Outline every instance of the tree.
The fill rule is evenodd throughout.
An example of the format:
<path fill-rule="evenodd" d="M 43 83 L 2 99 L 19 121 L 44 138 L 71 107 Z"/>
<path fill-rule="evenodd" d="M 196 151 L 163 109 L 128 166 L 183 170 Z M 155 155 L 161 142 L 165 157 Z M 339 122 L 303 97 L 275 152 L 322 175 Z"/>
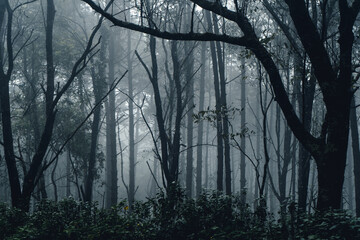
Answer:
<path fill-rule="evenodd" d="M 106 51 L 108 43 L 109 33 L 104 28 L 102 32 L 103 40 L 101 43 L 100 55 L 98 60 L 92 64 L 91 69 L 91 77 L 93 85 L 94 103 L 94 110 L 93 119 L 91 125 L 91 137 L 90 150 L 87 164 L 87 168 L 85 174 L 83 194 L 83 200 L 88 202 L 92 200 L 93 184 L 96 174 L 96 161 L 98 158 L 97 149 L 98 151 L 98 138 L 100 130 L 102 98 L 105 94 L 106 80 L 106 76 L 105 72 L 106 68 Z"/>
<path fill-rule="evenodd" d="M 203 159 L 203 150 L 202 146 L 203 142 L 203 121 L 200 121 L 198 125 L 197 138 L 197 145 L 198 143 L 197 150 L 197 155 L 196 176 L 196 194 L 197 198 L 200 194 L 202 189 L 202 181 Z M 204 110 L 205 87 L 205 73 L 206 61 L 205 57 L 206 49 L 206 43 L 202 41 L 201 48 L 201 67 L 200 80 L 200 84 L 199 89 L 200 87 L 199 100 L 199 112 Z"/>
<path fill-rule="evenodd" d="M 193 194 L 192 195 L 193 183 L 193 133 L 194 129 L 193 128 L 194 102 L 194 47 L 194 43 L 190 42 L 185 42 L 185 59 L 184 57 L 185 65 L 186 96 L 187 106 L 187 145 L 188 149 L 186 151 L 186 192 L 187 196 L 191 198 Z M 186 20 L 185 27 L 191 23 L 190 14 L 189 8 L 185 8 L 185 10 L 189 16 Z"/>
<path fill-rule="evenodd" d="M 111 91 L 109 94 L 108 100 L 106 103 L 106 167 L 106 207 L 109 208 L 117 203 L 117 197 L 118 193 L 117 188 L 118 188 L 117 179 L 117 161 L 116 138 L 116 131 L 115 110 L 116 112 L 115 103 L 115 92 Z M 109 63 L 108 86 L 109 90 L 115 78 L 115 38 L 114 34 L 110 29 L 109 44 L 108 48 L 109 56 Z"/>
<path fill-rule="evenodd" d="M 30 1 L 19 3 L 13 8 L 8 0 L 0 0 L 0 26 L 6 26 L 5 37 L 5 42 L 1 41 L 0 56 L 7 56 L 7 59 L 0 58 L 0 65 L 2 66 L 0 70 L 0 98 L 2 111 L 1 115 L 3 139 L 6 165 L 7 165 L 11 194 L 12 205 L 25 211 L 29 210 L 30 199 L 35 187 L 39 181 L 42 173 L 50 164 L 43 165 L 43 161 L 51 140 L 56 116 L 58 111 L 57 106 L 61 98 L 68 89 L 75 78 L 85 67 L 88 59 L 88 55 L 93 51 L 93 40 L 100 25 L 95 28 L 82 54 L 74 64 L 71 71 L 64 84 L 57 89 L 57 93 L 55 96 L 55 76 L 53 54 L 53 27 L 55 16 L 55 6 L 53 0 L 47 0 L 46 9 L 45 31 L 46 69 L 46 85 L 43 90 L 45 102 L 45 118 L 39 140 L 35 152 L 31 158 L 30 166 L 24 174 L 24 178 L 21 186 L 20 176 L 18 172 L 14 147 L 11 113 L 9 87 L 14 69 L 14 62 L 18 51 L 22 50 L 30 39 L 31 35 L 23 45 L 21 45 L 17 52 L 14 52 L 14 44 L 17 34 L 13 35 L 13 16 L 21 7 L 35 1 Z"/>
<path fill-rule="evenodd" d="M 216 53 L 216 49 L 215 42 L 210 42 L 210 50 L 211 54 L 214 83 L 215 97 L 216 124 L 217 136 L 217 191 L 223 191 L 223 177 L 224 159 L 223 134 L 223 130 L 221 110 L 221 95 L 219 86 L 220 86 L 218 61 Z M 206 10 L 205 15 L 207 22 L 207 26 L 212 26 L 211 13 Z M 212 27 L 209 27 L 208 31 L 213 32 Z"/>
<path fill-rule="evenodd" d="M 151 73 L 136 51 L 136 54 L 139 60 L 145 68 L 153 88 L 156 112 L 157 127 L 159 131 L 160 148 L 158 148 L 156 143 L 155 136 L 152 135 L 155 147 L 156 158 L 160 161 L 163 174 L 164 174 L 163 183 L 167 190 L 172 190 L 174 185 L 178 184 L 180 147 L 181 135 L 180 130 L 182 117 L 184 109 L 182 95 L 182 88 L 180 78 L 180 64 L 177 47 L 177 43 L 173 41 L 170 43 L 171 47 L 171 56 L 173 64 L 173 73 L 170 81 L 174 81 L 176 96 L 176 105 L 174 133 L 170 130 L 168 135 L 166 129 L 166 125 L 163 110 L 162 100 L 159 88 L 159 83 L 156 50 L 156 39 L 152 36 L 150 36 L 150 50 L 152 66 L 152 71 Z"/>
<path fill-rule="evenodd" d="M 245 128 L 246 122 L 246 109 L 245 111 L 246 99 L 245 93 L 246 83 L 245 60 L 242 56 L 241 63 L 241 128 Z M 242 200 L 243 203 L 245 203 L 246 197 L 245 193 L 246 189 L 246 177 L 245 175 L 246 171 L 245 154 L 242 153 L 240 159 L 240 188 Z M 241 149 L 245 152 L 246 150 L 246 146 L 245 137 L 242 137 L 240 141 L 240 145 Z"/>
<path fill-rule="evenodd" d="M 358 123 L 356 115 L 356 110 L 355 97 L 353 97 L 351 104 L 350 117 L 351 129 L 352 145 L 353 159 L 354 173 L 355 193 L 356 215 L 358 218 L 360 215 L 360 192 L 359 188 L 360 184 L 360 166 L 359 161 L 360 157 L 359 142 Z"/>
<path fill-rule="evenodd" d="M 214 13 L 237 25 L 242 32 L 242 37 L 232 36 L 225 33 L 217 34 L 194 32 L 192 27 L 185 33 L 172 33 L 158 29 L 123 21 L 106 12 L 91 0 L 82 0 L 111 21 L 114 25 L 148 33 L 158 37 L 177 40 L 197 40 L 208 41 L 212 40 L 221 41 L 245 47 L 252 51 L 255 56 L 262 64 L 266 70 L 278 103 L 285 117 L 290 128 L 296 137 L 311 154 L 316 162 L 318 173 L 318 194 L 317 209 L 322 210 L 331 208 L 340 209 L 346 159 L 346 150 L 348 141 L 350 102 L 354 92 L 352 78 L 352 51 L 354 40 L 354 34 L 352 30 L 360 8 L 360 0 L 355 0 L 350 3 L 344 0 L 336 0 L 338 10 L 335 23 L 338 31 L 334 34 L 338 39 L 336 53 L 327 48 L 322 39 L 318 24 L 314 24 L 309 12 L 309 7 L 304 1 L 294 0 L 285 0 L 288 15 L 290 16 L 296 29 L 297 34 L 311 63 L 316 79 L 321 91 L 326 109 L 326 115 L 322 123 L 321 133 L 317 136 L 312 135 L 305 127 L 296 114 L 287 94 L 278 68 L 272 56 L 256 32 L 255 26 L 251 24 L 246 12 L 237 1 L 225 6 L 220 1 L 192 0 L 190 2 Z M 320 6 L 323 10 L 322 15 L 326 14 L 328 1 L 323 1 Z M 333 53 L 338 57 L 338 63 L 331 60 Z"/>

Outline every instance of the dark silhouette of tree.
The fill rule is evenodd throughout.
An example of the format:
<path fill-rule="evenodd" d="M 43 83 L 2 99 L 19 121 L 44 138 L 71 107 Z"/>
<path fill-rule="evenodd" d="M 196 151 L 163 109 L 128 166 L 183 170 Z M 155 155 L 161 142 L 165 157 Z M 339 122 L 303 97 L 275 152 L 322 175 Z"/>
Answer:
<path fill-rule="evenodd" d="M 242 33 L 241 37 L 231 36 L 225 33 L 219 34 L 196 32 L 191 27 L 187 32 L 179 33 L 173 33 L 164 31 L 159 28 L 150 28 L 144 25 L 139 25 L 117 19 L 114 15 L 109 14 L 91 0 L 82 0 L 111 21 L 114 25 L 154 35 L 158 37 L 177 40 L 221 41 L 245 47 L 251 50 L 267 71 L 276 99 L 292 131 L 299 141 L 311 154 L 316 162 L 318 173 L 318 194 L 317 209 L 322 210 L 333 208 L 338 209 L 341 205 L 342 190 L 346 158 L 346 149 L 348 144 L 350 103 L 354 92 L 352 78 L 352 52 L 354 40 L 353 26 L 358 15 L 360 7 L 360 0 L 356 0 L 350 3 L 344 0 L 338 0 L 334 6 L 338 9 L 333 26 L 338 28 L 338 32 L 334 35 L 338 39 L 336 52 L 327 49 L 322 39 L 320 29 L 313 22 L 305 1 L 293 0 L 285 0 L 288 15 L 290 16 L 295 27 L 298 36 L 310 61 L 326 107 L 326 115 L 322 123 L 322 128 L 319 136 L 314 136 L 305 128 L 304 124 L 297 115 L 290 101 L 277 66 L 272 56 L 257 34 L 254 27 L 238 2 L 235 0 L 232 8 L 223 5 L 220 1 L 194 0 L 189 1 L 222 17 L 238 26 Z M 322 6 L 324 10 L 322 14 L 326 14 L 328 1 L 324 1 Z M 330 56 L 336 54 L 338 58 L 338 63 L 332 62 Z"/>
<path fill-rule="evenodd" d="M 92 201 L 93 189 L 93 183 L 95 179 L 97 170 L 96 165 L 96 161 L 98 158 L 98 138 L 100 130 L 101 116 L 101 110 L 102 104 L 97 104 L 102 102 L 102 98 L 105 94 L 106 80 L 106 52 L 108 45 L 109 34 L 107 30 L 103 29 L 102 33 L 103 39 L 101 43 L 100 52 L 99 58 L 94 61 L 92 61 L 92 65 L 90 70 L 93 87 L 94 103 L 94 112 L 92 121 L 91 126 L 91 135 L 90 150 L 85 172 L 83 195 L 83 200 L 88 202 Z"/>
<path fill-rule="evenodd" d="M 203 167 L 203 132 L 204 122 L 200 121 L 198 125 L 197 138 L 197 152 L 196 173 L 196 196 L 199 196 L 201 194 L 202 186 L 202 179 L 203 173 L 202 175 Z M 201 70 L 200 74 L 199 95 L 199 112 L 204 111 L 205 85 L 205 69 L 206 61 L 205 57 L 206 49 L 206 43 L 202 41 L 201 48 Z"/>
<path fill-rule="evenodd" d="M 88 55 L 92 52 L 93 48 L 92 43 L 99 26 L 95 28 L 84 51 L 77 61 L 75 62 L 71 71 L 65 82 L 62 86 L 59 85 L 55 96 L 55 77 L 53 47 L 53 28 L 55 16 L 55 6 L 53 0 L 47 0 L 46 8 L 45 27 L 46 75 L 46 86 L 43 87 L 45 102 L 45 118 L 36 148 L 35 152 L 31 158 L 31 162 L 29 167 L 24 174 L 24 178 L 21 186 L 19 174 L 16 164 L 17 161 L 15 156 L 10 102 L 9 85 L 12 78 L 14 67 L 14 62 L 18 52 L 24 47 L 29 39 L 21 46 L 19 51 L 14 52 L 14 41 L 17 35 L 13 35 L 13 16 L 19 8 L 35 1 L 29 1 L 12 7 L 8 0 L 0 0 L 0 22 L 1 26 L 6 26 L 5 37 L 5 41 L 1 42 L 0 53 L 1 56 L 7 56 L 6 60 L 0 57 L 0 94 L 3 138 L 5 158 L 8 171 L 11 193 L 12 205 L 25 211 L 29 210 L 30 199 L 35 187 L 39 182 L 43 172 L 49 165 L 43 166 L 43 161 L 51 140 L 56 116 L 58 103 L 76 77 L 85 67 L 88 60 Z"/>
<path fill-rule="evenodd" d="M 354 96 L 351 102 L 350 118 L 351 130 L 352 143 L 353 161 L 354 177 L 355 185 L 355 196 L 356 212 L 356 216 L 359 217 L 360 215 L 360 192 L 359 188 L 360 184 L 360 157 L 359 142 L 358 123 L 356 115 L 356 108 L 355 99 Z"/>
<path fill-rule="evenodd" d="M 115 104 L 115 92 L 111 91 L 109 94 L 108 100 L 105 105 L 106 105 L 106 194 L 105 206 L 109 208 L 117 203 L 117 197 L 118 193 L 117 188 L 118 188 L 117 179 L 117 166 L 116 133 L 116 126 L 115 113 L 116 109 Z M 109 55 L 109 69 L 107 85 L 109 90 L 115 78 L 115 34 L 110 30 L 108 51 Z"/>

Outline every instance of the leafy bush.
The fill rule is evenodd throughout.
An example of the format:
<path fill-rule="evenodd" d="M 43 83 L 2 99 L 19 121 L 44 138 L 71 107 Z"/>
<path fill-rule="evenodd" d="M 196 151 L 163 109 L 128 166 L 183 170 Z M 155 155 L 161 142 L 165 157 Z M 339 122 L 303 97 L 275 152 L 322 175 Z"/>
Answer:
<path fill-rule="evenodd" d="M 242 203 L 239 196 L 225 196 L 215 192 L 202 194 L 197 200 L 186 198 L 181 189 L 175 188 L 169 193 L 160 192 L 156 197 L 143 202 L 136 202 L 130 210 L 126 201 L 122 201 L 111 209 L 99 209 L 95 203 L 87 203 L 77 202 L 71 199 L 66 199 L 57 203 L 50 201 L 44 201 L 38 204 L 35 211 L 31 214 L 27 214 L 15 209 L 10 208 L 5 205 L 0 205 L 0 239 L 114 239 L 134 240 L 193 239 L 201 240 L 210 239 L 222 240 L 243 239 L 360 239 L 360 221 L 346 213 L 341 211 L 331 211 L 324 213 L 315 213 L 311 215 L 302 215 L 293 210 L 283 216 L 281 220 L 277 221 L 263 209 L 252 212 L 247 204 Z"/>
<path fill-rule="evenodd" d="M 310 215 L 301 215 L 298 219 L 295 226 L 295 238 L 316 239 L 350 239 L 348 240 L 356 239 L 360 239 L 360 219 L 355 218 L 343 211 L 338 210 L 335 210 L 322 213 L 318 212 Z"/>
<path fill-rule="evenodd" d="M 28 215 L 23 212 L 22 211 L 15 208 L 11 208 L 9 207 L 5 204 L 0 204 L 0 239 L 4 239 L 8 236 L 10 236 L 16 233 L 18 228 L 19 228 L 24 225 L 28 222 Z"/>

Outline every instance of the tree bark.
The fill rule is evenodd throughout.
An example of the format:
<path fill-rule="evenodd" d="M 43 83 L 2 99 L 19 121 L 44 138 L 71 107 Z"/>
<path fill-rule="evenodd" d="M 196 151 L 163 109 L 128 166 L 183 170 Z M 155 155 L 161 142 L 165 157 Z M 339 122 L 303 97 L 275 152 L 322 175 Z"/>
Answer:
<path fill-rule="evenodd" d="M 224 146 L 224 154 L 225 176 L 225 191 L 227 195 L 231 195 L 231 168 L 230 147 L 229 124 L 228 115 L 226 87 L 225 70 L 225 57 L 223 52 L 224 51 L 224 45 L 222 48 L 220 42 L 216 42 L 216 47 L 218 62 L 218 67 L 220 79 L 220 95 L 221 113 L 223 132 L 222 134 Z M 212 13 L 213 19 L 214 33 L 219 35 L 218 22 L 216 15 Z"/>
<path fill-rule="evenodd" d="M 216 104 L 215 108 L 216 114 L 217 141 L 217 190 L 221 192 L 223 189 L 223 180 L 224 162 L 223 137 L 221 109 L 221 98 L 219 86 L 220 82 L 219 79 L 218 62 L 216 52 L 216 47 L 214 42 L 210 42 L 210 47 L 212 63 L 214 83 L 215 95 L 215 100 Z M 212 23 L 210 14 L 207 10 L 205 13 L 207 20 L 207 25 L 212 27 Z M 209 29 L 212 33 L 212 28 L 209 27 Z"/>
<path fill-rule="evenodd" d="M 70 151 L 68 150 L 65 152 L 66 156 L 66 196 L 64 197 L 69 198 L 71 195 L 71 184 L 70 186 L 71 180 L 71 170 L 69 169 L 71 169 L 70 165 L 71 167 L 70 156 Z"/>
<path fill-rule="evenodd" d="M 110 91 L 108 98 L 106 112 L 106 192 L 105 207 L 109 208 L 117 203 L 118 184 L 117 181 L 117 162 L 116 139 L 116 127 L 115 114 L 116 110 L 115 105 L 115 91 Z M 108 86 L 108 90 L 115 79 L 115 38 L 114 33 L 110 30 L 109 44 L 108 48 L 109 56 L 109 61 Z"/>
<path fill-rule="evenodd" d="M 128 77 L 128 93 L 129 101 L 128 99 L 129 109 L 129 189 L 128 196 L 129 206 L 132 207 L 135 199 L 135 145 L 134 130 L 135 126 L 134 121 L 134 108 L 133 103 L 134 99 L 133 92 L 133 81 L 131 53 L 131 31 L 127 30 L 127 55 Z"/>
<path fill-rule="evenodd" d="M 353 160 L 354 181 L 355 187 L 355 196 L 356 212 L 356 216 L 360 218 L 360 156 L 359 141 L 358 124 L 356 110 L 355 98 L 353 96 L 351 103 L 350 117 L 351 131 L 352 142 Z M 350 188 L 349 191 L 353 191 Z"/>
<path fill-rule="evenodd" d="M 103 96 L 106 79 L 105 75 L 106 61 L 106 52 L 108 37 L 108 33 L 102 30 L 103 39 L 101 44 L 100 55 L 97 64 L 98 69 L 96 73 L 95 66 L 92 66 L 91 71 L 91 75 L 93 83 L 94 104 L 98 104 L 95 109 L 93 116 L 93 120 L 91 124 L 91 139 L 89 156 L 87 166 L 86 173 L 84 181 L 84 194 L 83 199 L 86 203 L 92 201 L 93 195 L 93 183 L 95 179 L 97 169 L 96 168 L 98 137 L 100 130 L 101 112 L 101 108 L 102 104 L 99 104 Z"/>
<path fill-rule="evenodd" d="M 203 156 L 203 128 L 204 122 L 200 120 L 198 127 L 197 136 L 198 140 L 197 145 L 198 143 L 197 150 L 197 157 L 196 178 L 196 195 L 197 197 L 201 194 L 202 184 Z M 205 57 L 206 49 L 206 42 L 202 42 L 201 47 L 201 68 L 200 79 L 199 92 L 200 90 L 199 99 L 199 112 L 204 111 L 205 89 L 205 75 L 206 61 Z"/>
<path fill-rule="evenodd" d="M 194 82 L 193 69 L 194 61 L 192 45 L 186 41 L 185 46 L 185 68 L 186 90 L 186 100 L 188 101 L 187 106 L 187 140 L 186 161 L 187 165 L 186 166 L 186 191 L 187 197 L 191 198 L 193 194 L 193 126 L 194 104 Z"/>
<path fill-rule="evenodd" d="M 241 60 L 241 115 L 240 119 L 241 123 L 241 132 L 246 126 L 246 98 L 245 94 L 246 90 L 246 78 L 245 65 L 245 61 L 244 56 Z M 241 153 L 240 160 L 240 187 L 242 202 L 245 203 L 246 199 L 246 174 L 245 176 L 246 171 L 245 154 Z M 246 147 L 245 136 L 242 136 L 240 140 L 240 146 L 242 150 L 242 151 L 246 152 Z"/>

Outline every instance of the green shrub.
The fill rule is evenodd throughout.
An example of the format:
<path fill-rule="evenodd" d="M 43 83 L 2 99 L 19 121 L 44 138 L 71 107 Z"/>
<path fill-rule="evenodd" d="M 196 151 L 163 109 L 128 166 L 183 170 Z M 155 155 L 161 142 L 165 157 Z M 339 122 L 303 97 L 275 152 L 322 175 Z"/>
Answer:
<path fill-rule="evenodd" d="M 15 233 L 20 230 L 17 230 L 27 223 L 29 219 L 27 214 L 15 208 L 11 208 L 9 207 L 5 204 L 0 203 L 0 239 L 4 239 L 8 236 L 15 234 Z"/>
<path fill-rule="evenodd" d="M 38 204 L 33 214 L 27 214 L 15 209 L 10 208 L 3 204 L 0 205 L 0 239 L 8 239 L 12 240 L 27 239 L 108 239 L 135 240 L 160 240 L 165 239 L 180 240 L 198 240 L 273 239 L 360 239 L 360 220 L 355 218 L 343 211 L 331 211 L 324 213 L 316 213 L 309 215 L 298 214 L 295 209 L 288 213 L 284 214 L 282 220 L 276 220 L 271 214 L 267 213 L 265 208 L 259 209 L 254 213 L 250 209 L 248 205 L 242 203 L 239 196 L 224 196 L 216 192 L 204 193 L 196 200 L 186 198 L 184 192 L 178 188 L 174 188 L 174 191 L 168 194 L 161 192 L 155 197 L 143 202 L 136 202 L 130 210 L 125 200 L 110 209 L 101 209 L 94 203 L 87 203 L 77 202 L 72 199 L 66 199 L 57 203 L 50 201 L 44 201 Z"/>
<path fill-rule="evenodd" d="M 353 217 L 344 211 L 336 210 L 320 213 L 319 212 L 309 215 L 301 215 L 297 221 L 295 225 L 296 227 L 295 232 L 297 238 L 314 239 L 346 239 L 351 240 L 356 239 L 360 239 L 360 220 Z"/>

